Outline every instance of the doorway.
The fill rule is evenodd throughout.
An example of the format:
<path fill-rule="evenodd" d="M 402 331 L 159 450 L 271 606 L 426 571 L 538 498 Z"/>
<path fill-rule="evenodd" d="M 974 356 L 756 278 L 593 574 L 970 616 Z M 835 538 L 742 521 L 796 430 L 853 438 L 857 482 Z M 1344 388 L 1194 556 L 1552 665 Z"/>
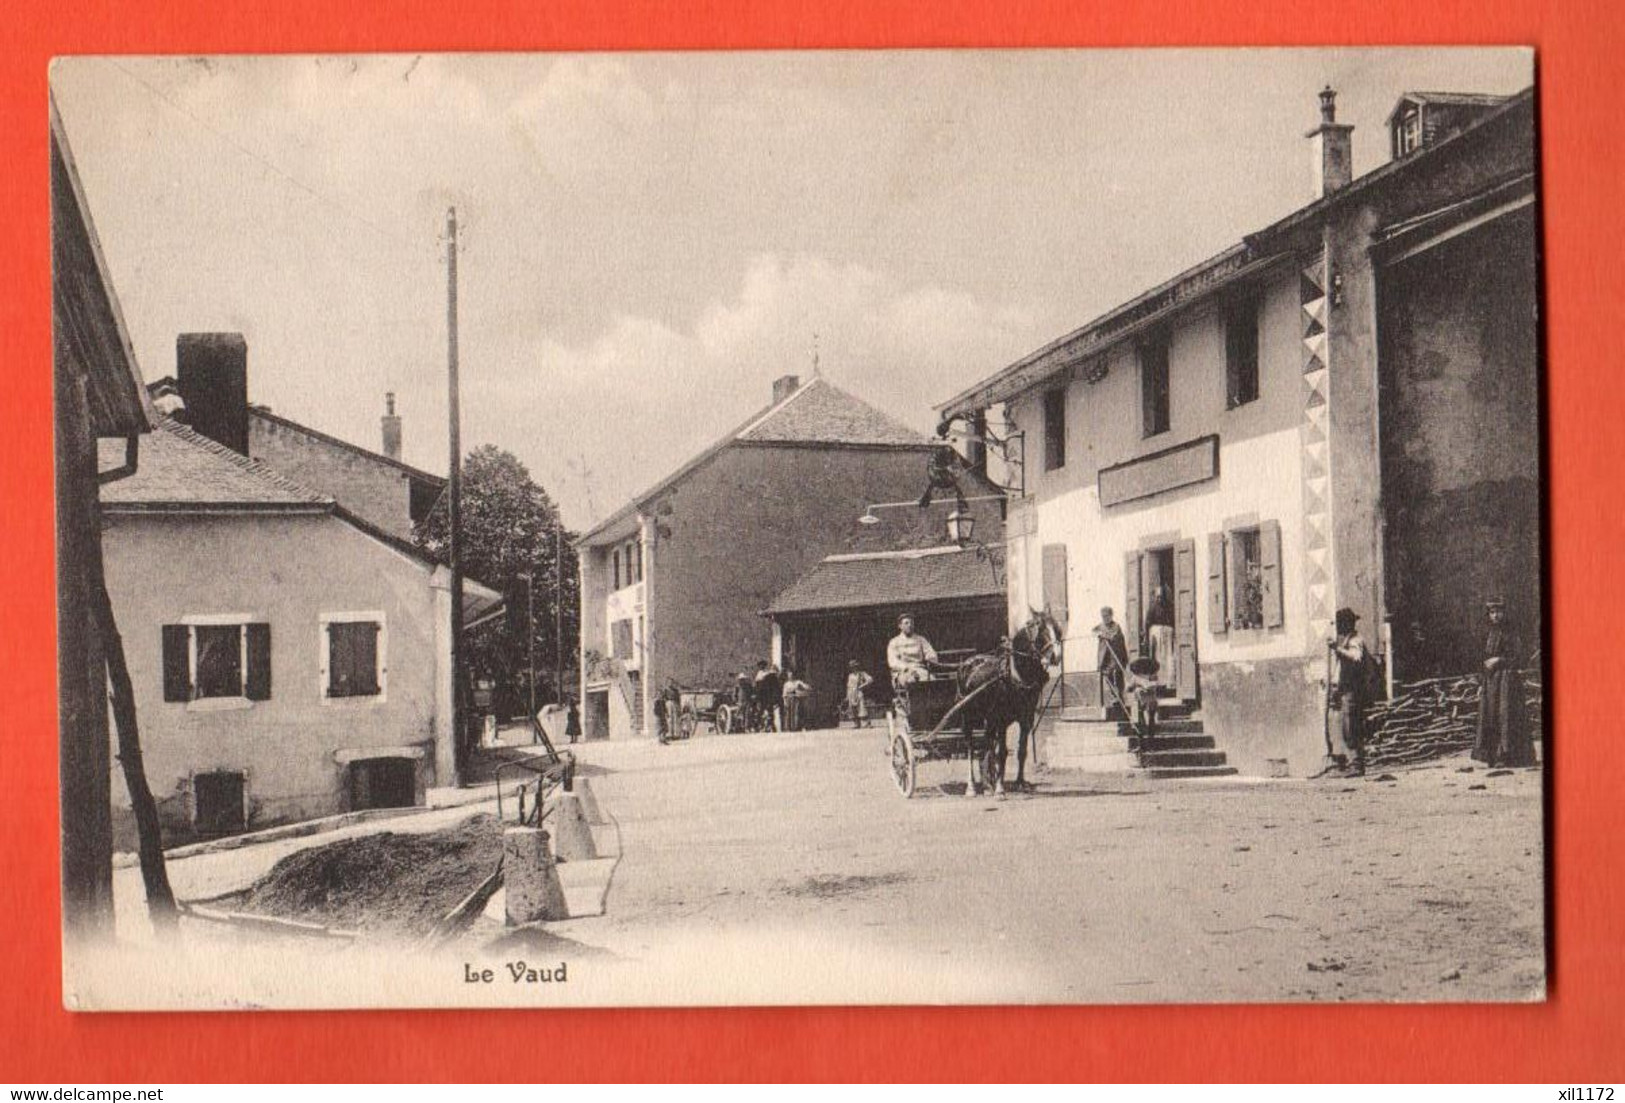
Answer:
<path fill-rule="evenodd" d="M 1194 703 L 1198 698 L 1195 541 L 1190 539 L 1148 546 L 1127 555 L 1125 609 L 1130 617 L 1131 643 L 1137 641 L 1141 652 L 1152 648 L 1152 627 L 1159 622 L 1171 627 L 1169 653 L 1158 676 L 1175 696 Z"/>
<path fill-rule="evenodd" d="M 583 739 L 588 741 L 608 739 L 610 734 L 609 694 L 607 689 L 589 691 L 586 695 L 586 707 L 583 717 Z"/>

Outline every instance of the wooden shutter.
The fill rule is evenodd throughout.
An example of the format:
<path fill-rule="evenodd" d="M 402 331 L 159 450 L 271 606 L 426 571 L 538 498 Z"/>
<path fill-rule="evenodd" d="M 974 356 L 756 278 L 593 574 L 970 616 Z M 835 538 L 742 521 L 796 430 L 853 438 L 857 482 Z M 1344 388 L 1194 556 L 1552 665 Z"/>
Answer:
<path fill-rule="evenodd" d="M 1210 633 L 1221 636 L 1227 634 L 1228 622 L 1226 575 L 1226 541 L 1224 533 L 1211 533 L 1208 538 L 1207 589 L 1208 618 Z"/>
<path fill-rule="evenodd" d="M 1183 699 L 1194 699 L 1196 695 L 1196 667 L 1197 603 L 1196 586 L 1195 539 L 1187 539 L 1174 546 L 1174 601 L 1175 645 L 1178 656 L 1177 689 Z"/>
<path fill-rule="evenodd" d="M 192 685 L 190 673 L 190 632 L 188 626 L 181 624 L 163 625 L 161 630 L 163 686 L 163 700 L 167 702 L 185 702 L 192 699 Z"/>
<path fill-rule="evenodd" d="M 1042 547 L 1042 576 L 1043 598 L 1046 609 L 1064 626 L 1068 621 L 1067 547 L 1063 544 L 1047 544 Z"/>
<path fill-rule="evenodd" d="M 1278 628 L 1284 624 L 1284 606 L 1283 602 L 1281 529 L 1278 521 L 1266 521 L 1261 524 L 1259 530 L 1263 619 L 1265 628 Z"/>
<path fill-rule="evenodd" d="M 1126 555 L 1124 572 L 1125 582 L 1125 597 L 1122 622 L 1124 627 L 1131 659 L 1141 654 L 1144 629 L 1141 606 L 1142 582 L 1141 578 L 1142 562 L 1140 552 L 1131 552 Z"/>
<path fill-rule="evenodd" d="M 269 623 L 250 623 L 245 626 L 247 665 L 245 680 L 245 695 L 249 700 L 258 701 L 268 700 L 271 695 L 271 633 Z"/>

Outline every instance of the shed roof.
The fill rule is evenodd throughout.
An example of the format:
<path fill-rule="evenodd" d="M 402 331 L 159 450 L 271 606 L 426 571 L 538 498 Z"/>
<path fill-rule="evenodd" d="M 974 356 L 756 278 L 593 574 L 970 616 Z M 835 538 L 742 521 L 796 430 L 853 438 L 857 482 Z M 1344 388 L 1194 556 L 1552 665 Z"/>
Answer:
<path fill-rule="evenodd" d="M 774 616 L 981 598 L 1003 601 L 1004 589 L 979 551 L 949 545 L 931 548 L 830 556 L 821 561 L 779 594 L 763 613 Z"/>

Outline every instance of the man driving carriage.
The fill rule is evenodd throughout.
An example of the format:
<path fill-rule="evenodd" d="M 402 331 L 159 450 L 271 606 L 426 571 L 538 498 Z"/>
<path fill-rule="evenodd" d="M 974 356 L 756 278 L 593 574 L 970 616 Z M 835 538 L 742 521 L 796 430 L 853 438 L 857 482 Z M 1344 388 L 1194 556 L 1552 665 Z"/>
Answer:
<path fill-rule="evenodd" d="M 903 613 L 898 620 L 898 633 L 887 644 L 887 661 L 892 680 L 894 694 L 906 710 L 908 699 L 908 686 L 930 681 L 932 668 L 940 666 L 937 652 L 928 640 L 916 631 L 914 618 L 911 613 Z"/>

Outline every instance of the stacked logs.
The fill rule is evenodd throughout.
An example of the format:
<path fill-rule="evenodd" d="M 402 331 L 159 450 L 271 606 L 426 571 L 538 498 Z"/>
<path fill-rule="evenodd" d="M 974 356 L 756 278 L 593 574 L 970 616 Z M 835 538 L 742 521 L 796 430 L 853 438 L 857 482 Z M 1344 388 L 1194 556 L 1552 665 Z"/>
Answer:
<path fill-rule="evenodd" d="M 1482 692 L 1481 675 L 1472 674 L 1395 684 L 1392 698 L 1374 703 L 1367 708 L 1366 757 L 1368 766 L 1409 765 L 1469 750 L 1476 739 L 1478 714 Z M 1539 738 L 1542 726 L 1544 702 L 1538 655 L 1523 673 L 1532 732 Z"/>

